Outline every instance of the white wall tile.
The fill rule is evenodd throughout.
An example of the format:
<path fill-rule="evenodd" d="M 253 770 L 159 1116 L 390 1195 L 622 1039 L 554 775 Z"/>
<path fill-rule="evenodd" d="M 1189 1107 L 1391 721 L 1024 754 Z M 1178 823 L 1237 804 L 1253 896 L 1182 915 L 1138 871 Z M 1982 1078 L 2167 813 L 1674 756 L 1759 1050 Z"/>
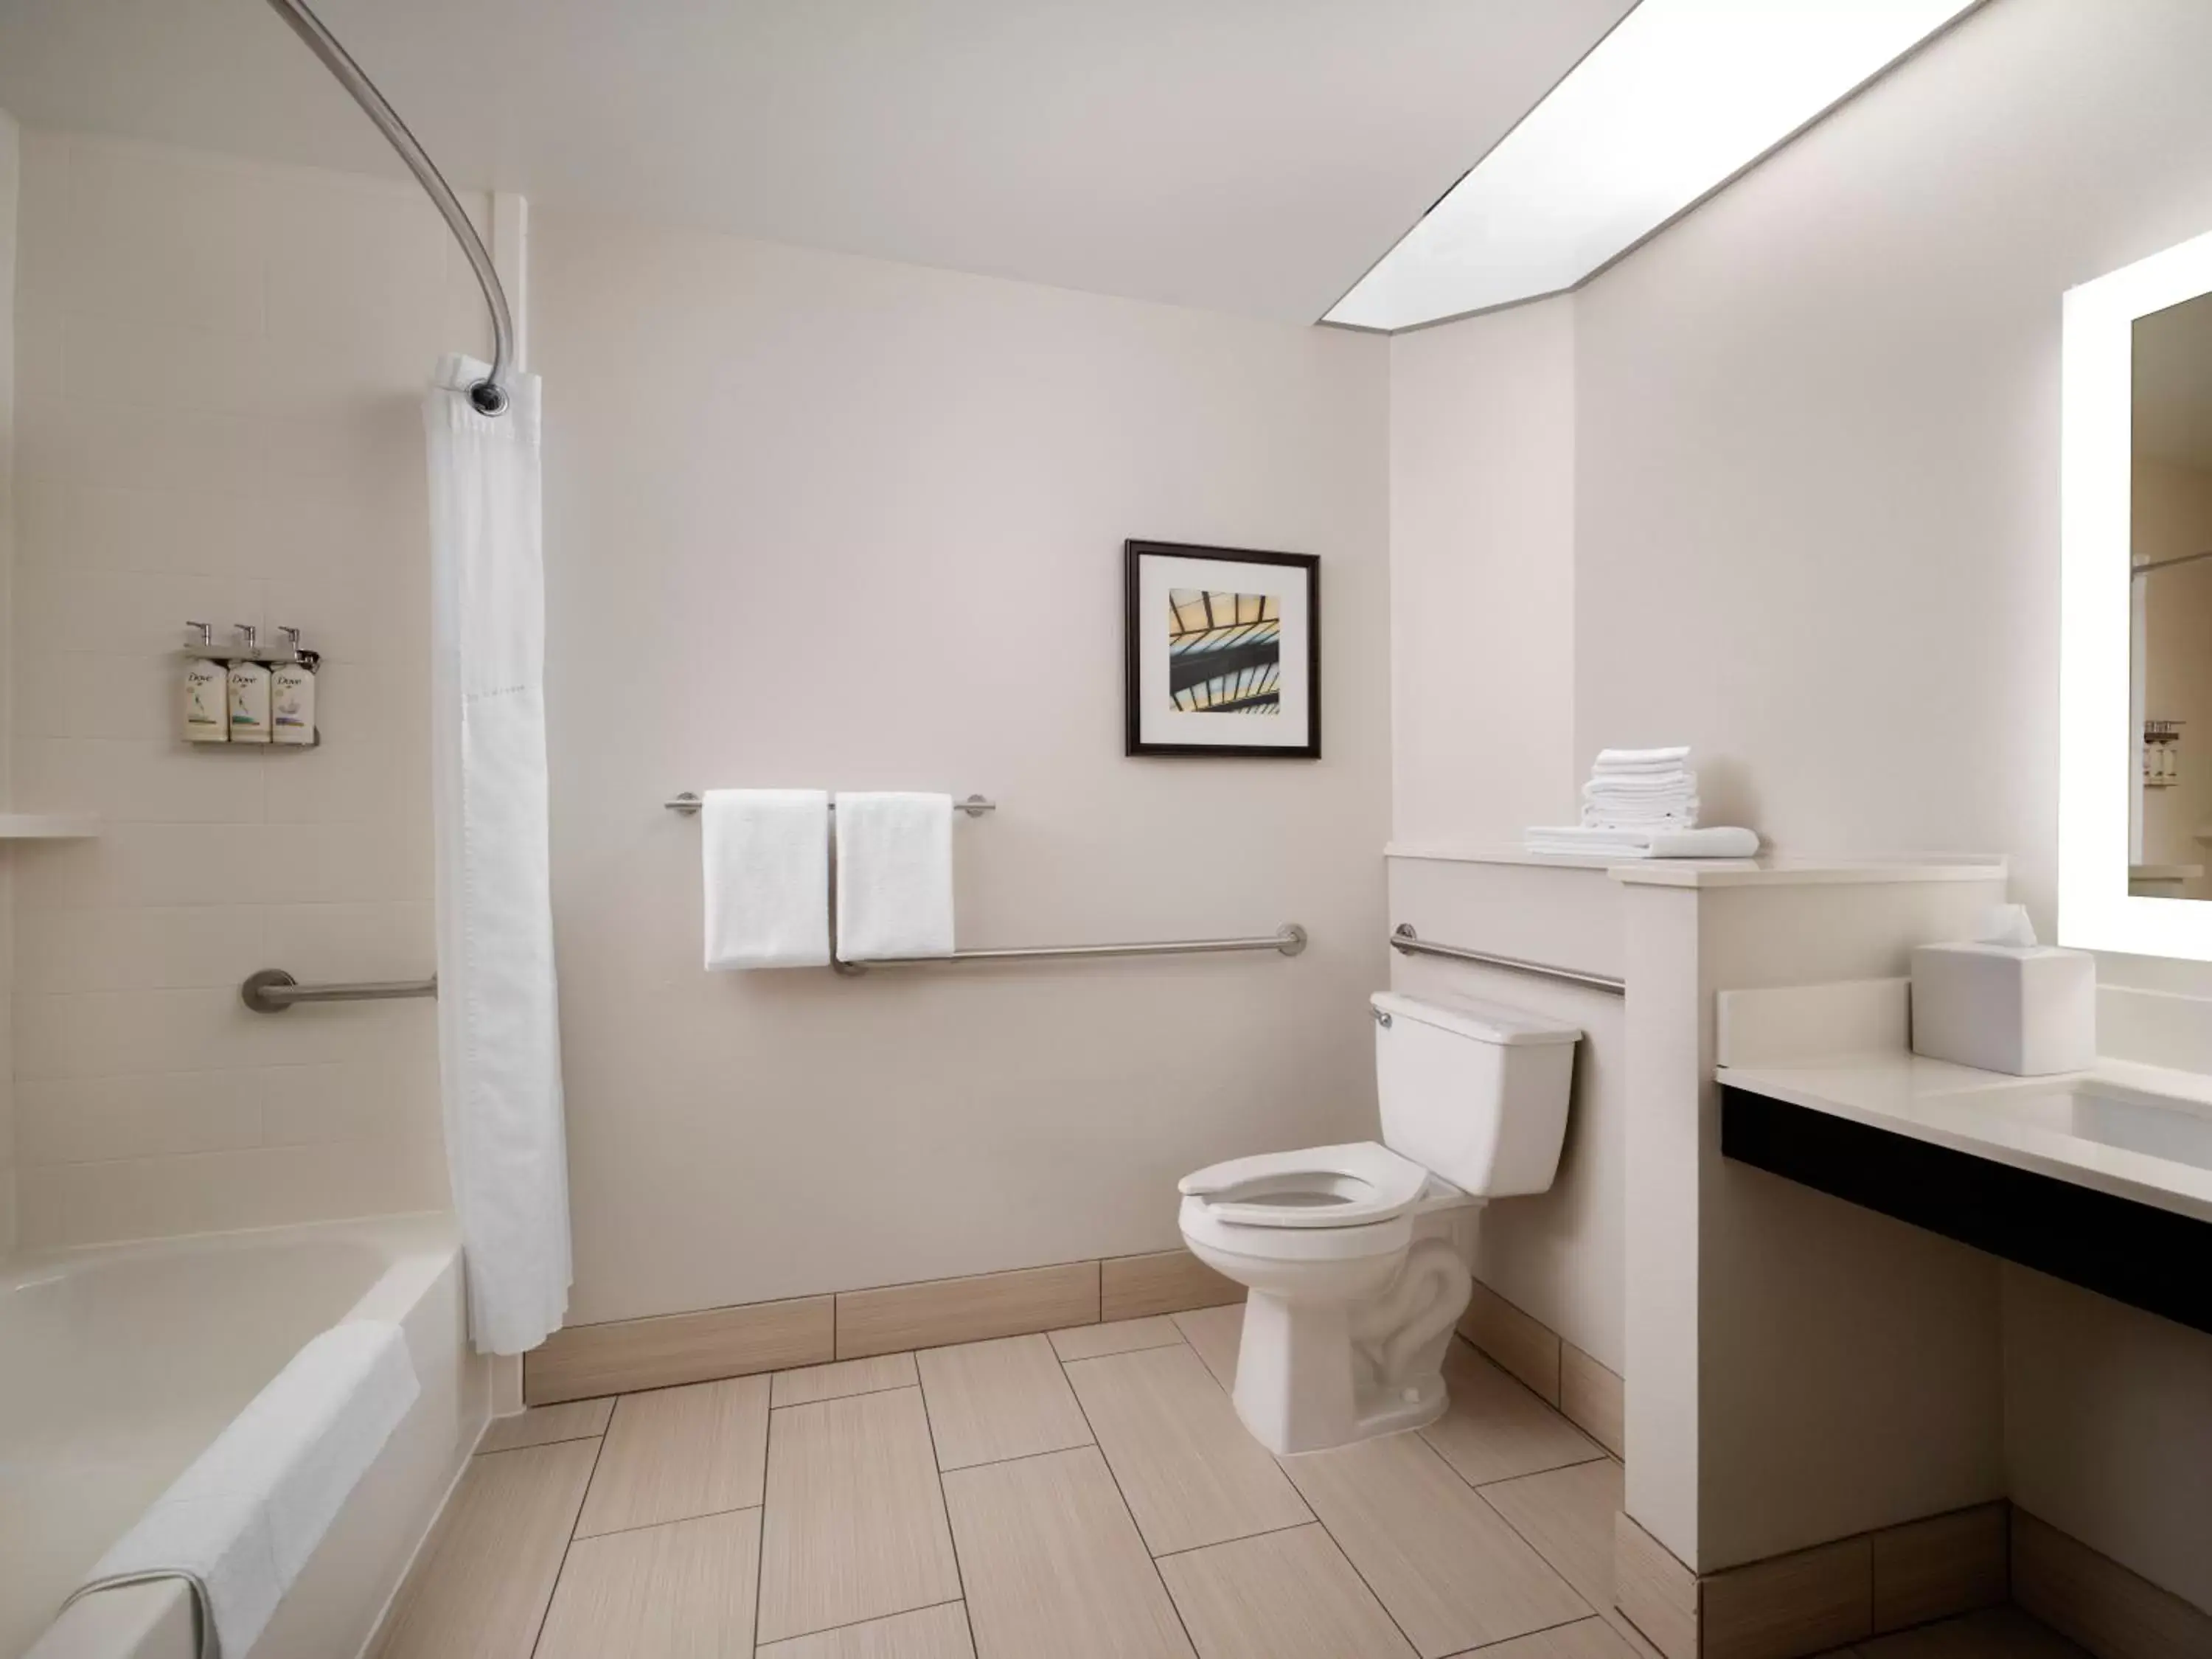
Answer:
<path fill-rule="evenodd" d="M 266 312 L 264 248 L 269 197 L 246 167 L 93 141 L 73 140 L 70 147 L 68 186 L 71 241 L 64 265 L 69 282 L 67 302 L 70 315 L 146 321 L 250 336 L 262 332 Z"/>
<path fill-rule="evenodd" d="M 264 915 L 259 909 L 242 904 L 26 911 L 19 917 L 15 959 L 19 985 L 32 993 L 139 989 L 234 988 L 252 972 L 270 964 L 264 941 Z"/>
<path fill-rule="evenodd" d="M 0 1005 L 28 1034 L 14 1061 L 29 1103 L 17 1218 L 24 1245 L 60 1244 L 444 1205 L 434 1005 L 416 1002 L 251 1014 L 235 988 L 256 968 L 282 965 L 306 980 L 422 975 L 434 963 L 428 760 L 428 562 L 419 390 L 440 353 L 475 339 L 438 219 L 408 185 L 34 134 L 26 140 L 21 306 L 28 337 L 15 615 L 10 618 L 15 805 L 99 810 L 104 835 L 15 855 L 20 938 L 3 944 L 21 988 Z M 325 657 L 319 702 L 325 747 L 295 754 L 186 748 L 177 733 L 182 623 L 213 622 L 220 647 L 236 622 L 299 625 Z"/>
<path fill-rule="evenodd" d="M 248 1068 L 212 1072 L 171 1072 L 94 1079 L 26 1080 L 20 1089 L 22 1164 L 43 1165 L 255 1146 L 263 1142 L 263 1073 Z"/>

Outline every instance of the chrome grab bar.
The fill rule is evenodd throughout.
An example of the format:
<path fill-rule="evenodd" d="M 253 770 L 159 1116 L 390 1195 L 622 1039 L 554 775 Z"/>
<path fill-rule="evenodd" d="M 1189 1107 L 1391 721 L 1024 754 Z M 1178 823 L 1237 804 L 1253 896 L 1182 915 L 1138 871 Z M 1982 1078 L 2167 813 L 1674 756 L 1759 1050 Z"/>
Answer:
<path fill-rule="evenodd" d="M 697 814 L 702 808 L 702 799 L 697 793 L 685 791 L 663 801 L 665 809 L 687 816 Z M 972 794 L 963 799 L 956 799 L 951 803 L 952 810 L 973 817 L 997 810 L 998 803 L 978 795 Z M 833 800 L 830 810 L 836 811 Z"/>
<path fill-rule="evenodd" d="M 438 990 L 435 975 L 420 981 L 376 981 L 301 986 L 289 971 L 270 968 L 251 975 L 240 987 L 240 1000 L 248 1009 L 259 1013 L 280 1013 L 296 1005 L 435 997 Z"/>
<path fill-rule="evenodd" d="M 1304 927 L 1292 922 L 1267 936 L 1057 946 L 1026 946 L 956 951 L 941 956 L 876 958 L 863 962 L 835 961 L 832 965 L 842 974 L 855 976 L 871 968 L 917 966 L 938 963 L 1149 957 L 1273 951 L 1290 957 L 1302 953 L 1309 940 Z"/>
<path fill-rule="evenodd" d="M 1399 924 L 1389 939 L 1393 948 L 1404 954 L 1421 955 L 1480 964 L 1580 985 L 1614 994 L 1625 994 L 1626 982 L 1620 978 L 1529 960 L 1421 940 L 1411 924 Z"/>

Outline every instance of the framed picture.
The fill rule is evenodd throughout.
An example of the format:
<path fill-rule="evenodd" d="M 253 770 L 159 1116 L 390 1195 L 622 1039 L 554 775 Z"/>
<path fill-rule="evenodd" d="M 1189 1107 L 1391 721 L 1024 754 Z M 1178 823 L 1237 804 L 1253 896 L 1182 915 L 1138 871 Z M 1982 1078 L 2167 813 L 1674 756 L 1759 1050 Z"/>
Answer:
<path fill-rule="evenodd" d="M 1126 754 L 1134 756 L 1319 758 L 1321 754 L 1321 670 L 1319 559 L 1316 556 L 1131 540 L 1125 543 Z"/>

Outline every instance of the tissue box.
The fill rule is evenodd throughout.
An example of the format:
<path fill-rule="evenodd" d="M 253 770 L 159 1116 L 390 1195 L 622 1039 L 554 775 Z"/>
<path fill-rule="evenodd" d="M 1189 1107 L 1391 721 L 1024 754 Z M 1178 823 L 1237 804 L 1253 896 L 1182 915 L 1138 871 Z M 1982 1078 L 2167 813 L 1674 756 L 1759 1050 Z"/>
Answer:
<path fill-rule="evenodd" d="M 2086 1069 L 2095 1062 L 2095 959 L 2088 953 L 2043 945 L 1957 943 L 1918 946 L 1912 954 L 1911 994 L 1913 1051 L 1924 1056 L 2014 1075 L 2032 1076 Z"/>

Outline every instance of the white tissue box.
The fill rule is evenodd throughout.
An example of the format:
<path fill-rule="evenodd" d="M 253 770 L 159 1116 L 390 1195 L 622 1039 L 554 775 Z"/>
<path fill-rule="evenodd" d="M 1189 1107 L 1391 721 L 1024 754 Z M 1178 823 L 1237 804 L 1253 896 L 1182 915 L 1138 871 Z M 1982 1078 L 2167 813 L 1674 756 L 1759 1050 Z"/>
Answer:
<path fill-rule="evenodd" d="M 2011 1075 L 2036 1076 L 2088 1068 L 2095 1061 L 2096 961 L 2087 953 L 2051 946 L 1954 942 L 1918 947 L 1912 953 L 1911 993 L 1912 1048 L 1917 1054 Z"/>

